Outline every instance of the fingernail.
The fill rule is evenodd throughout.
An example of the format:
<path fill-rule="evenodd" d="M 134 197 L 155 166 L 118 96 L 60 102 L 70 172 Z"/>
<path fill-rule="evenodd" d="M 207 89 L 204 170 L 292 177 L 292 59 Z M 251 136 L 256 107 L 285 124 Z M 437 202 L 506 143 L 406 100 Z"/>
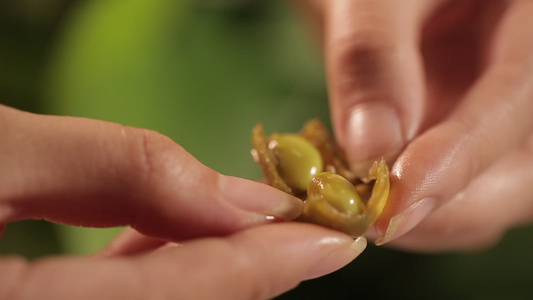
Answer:
<path fill-rule="evenodd" d="M 293 196 L 265 184 L 232 176 L 221 175 L 219 184 L 222 195 L 225 199 L 238 207 L 244 210 L 287 220 L 292 220 L 301 214 L 303 207 L 303 201 Z"/>
<path fill-rule="evenodd" d="M 334 248 L 331 252 L 321 259 L 307 272 L 306 279 L 316 278 L 333 272 L 341 268 L 349 263 L 363 252 L 367 245 L 367 240 L 363 237 L 358 237 L 355 241 L 346 243 L 344 240 L 339 243 L 338 238 L 330 238 L 325 240 L 324 243 L 333 243 L 340 244 L 339 246 Z"/>
<path fill-rule="evenodd" d="M 353 109 L 349 118 L 347 130 L 346 145 L 346 154 L 353 172 L 360 177 L 368 176 L 368 172 L 374 161 L 384 158 L 388 161 L 394 159 L 403 147 L 404 142 L 401 123 L 396 110 L 388 105 L 382 104 L 370 104 L 359 106 Z"/>
<path fill-rule="evenodd" d="M 413 228 L 419 223 L 428 215 L 432 212 L 434 207 L 435 207 L 436 201 L 430 198 L 427 198 L 413 204 L 401 213 L 393 217 L 390 221 L 385 233 L 381 235 L 375 242 L 376 245 L 382 245 L 402 236 Z"/>

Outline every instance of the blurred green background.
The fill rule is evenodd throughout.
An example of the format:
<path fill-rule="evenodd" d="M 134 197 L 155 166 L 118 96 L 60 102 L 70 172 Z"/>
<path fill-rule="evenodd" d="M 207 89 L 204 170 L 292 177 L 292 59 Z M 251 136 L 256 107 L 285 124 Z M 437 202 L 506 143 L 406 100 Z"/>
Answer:
<path fill-rule="evenodd" d="M 205 164 L 223 173 L 254 179 L 261 177 L 250 157 L 250 130 L 256 122 L 263 122 L 269 131 L 296 131 L 307 119 L 319 117 L 328 122 L 328 103 L 321 54 L 311 33 L 292 8 L 280 0 L 87 0 L 83 1 L 51 0 L 42 1 L 24 0 L 14 1 L 0 0 L 0 103 L 34 112 L 89 117 L 157 130 L 178 142 Z M 533 243 L 533 227 L 511 230 L 497 247 L 481 253 L 421 255 L 370 246 L 364 254 L 347 267 L 326 277 L 302 283 L 298 288 L 279 297 L 287 299 L 533 299 L 533 255 L 528 249 Z M 0 243 L 0 254 L 21 254 L 31 259 L 58 253 L 89 254 L 101 249 L 120 229 L 85 229 L 51 224 L 43 221 L 26 221 L 10 224 Z"/>

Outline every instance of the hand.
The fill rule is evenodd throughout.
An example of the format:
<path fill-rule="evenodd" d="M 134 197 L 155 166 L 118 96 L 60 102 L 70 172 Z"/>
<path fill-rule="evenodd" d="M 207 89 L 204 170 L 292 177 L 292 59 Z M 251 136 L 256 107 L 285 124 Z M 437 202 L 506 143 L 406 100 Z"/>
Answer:
<path fill-rule="evenodd" d="M 88 119 L 36 115 L 19 111 L 0 105 L 0 133 L 2 140 L 0 151 L 0 232 L 8 222 L 33 218 L 74 225 L 97 227 L 128 225 L 133 227 L 101 253 L 91 257 L 62 257 L 46 259 L 30 263 L 17 257 L 0 259 L 0 299 L 111 299 L 164 298 L 197 299 L 257 299 L 273 297 L 297 285 L 300 281 L 329 273 L 347 264 L 365 248 L 366 239 L 354 240 L 346 235 L 308 224 L 281 222 L 296 217 L 301 211 L 301 201 L 264 184 L 219 174 L 201 164 L 171 140 L 154 132 Z"/>
<path fill-rule="evenodd" d="M 371 162 L 383 156 L 392 164 L 392 188 L 389 202 L 376 226 L 378 244 L 388 243 L 406 249 L 425 251 L 475 249 L 490 246 L 510 227 L 533 220 L 533 68 L 532 1 L 492 1 L 410 0 L 404 1 L 334 0 L 306 2 L 323 31 L 333 125 L 339 143 L 343 147 L 354 170 L 364 175 Z"/>

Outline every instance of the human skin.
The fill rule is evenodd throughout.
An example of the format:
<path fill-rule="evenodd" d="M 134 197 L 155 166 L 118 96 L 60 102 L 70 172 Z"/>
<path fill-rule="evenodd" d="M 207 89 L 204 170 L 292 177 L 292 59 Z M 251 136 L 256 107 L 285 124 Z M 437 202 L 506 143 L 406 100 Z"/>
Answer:
<path fill-rule="evenodd" d="M 58 223 L 89 227 L 132 226 L 103 252 L 87 257 L 53 257 L 30 262 L 18 257 L 0 258 L 0 299 L 227 299 L 260 299 L 271 298 L 294 287 L 303 280 L 320 276 L 341 268 L 362 252 L 367 244 L 364 238 L 356 240 L 344 234 L 309 224 L 286 222 L 300 214 L 302 207 L 300 200 L 262 183 L 219 174 L 203 165 L 173 141 L 155 132 L 96 120 L 31 114 L 0 105 L 0 134 L 2 141 L 0 148 L 0 235 L 9 222 L 27 219 L 43 219 Z"/>
<path fill-rule="evenodd" d="M 323 39 L 334 130 L 354 169 L 364 172 L 370 162 L 383 156 L 392 164 L 392 190 L 388 206 L 376 225 L 375 237 L 379 242 L 414 251 L 435 251 L 477 249 L 493 245 L 509 227 L 530 222 L 533 217 L 533 117 L 533 37 L 529 29 L 533 27 L 533 1 L 360 0 L 307 1 Z M 155 291 L 168 295 L 198 296 L 236 299 L 269 298 L 293 287 L 301 280 L 333 271 L 353 259 L 365 246 L 344 235 L 311 225 L 288 223 L 270 224 L 266 214 L 288 219 L 299 210 L 290 204 L 270 203 L 284 196 L 263 190 L 270 200 L 247 202 L 243 194 L 260 186 L 234 179 L 233 184 L 246 186 L 239 196 L 228 190 L 227 202 L 216 198 L 213 209 L 205 210 L 204 202 L 193 204 L 182 199 L 202 199 L 212 204 L 213 197 L 224 192 L 194 194 L 195 189 L 177 189 L 200 181 L 178 181 L 180 166 L 160 166 L 148 177 L 163 179 L 146 181 L 145 164 L 137 159 L 146 155 L 137 138 L 99 140 L 109 133 L 143 136 L 139 131 L 88 120 L 63 118 L 51 120 L 54 130 L 34 131 L 34 144 L 16 144 L 25 136 L 17 134 L 3 140 L 0 170 L 0 224 L 24 218 L 43 218 L 62 223 L 101 227 L 130 224 L 137 229 L 128 231 L 103 252 L 91 258 L 54 258 L 30 264 L 18 258 L 7 258 L 0 261 L 0 294 L 29 299 L 45 295 L 67 298 L 78 296 L 115 298 L 119 296 L 141 297 Z M 149 136 L 162 143 L 157 159 L 175 161 L 176 155 L 193 165 L 189 170 L 203 170 L 208 178 L 219 178 L 187 155 L 183 158 L 183 149 L 150 132 Z M 48 128 L 40 117 L 20 114 L 1 106 L 0 131 L 13 124 L 22 128 Z M 44 153 L 24 150 L 38 149 L 44 141 L 52 142 Z M 85 128 L 91 129 L 80 136 L 93 138 L 79 141 L 75 137 Z M 245 206 L 244 212 L 229 205 L 231 201 Z M 175 243 L 195 238 L 181 247 L 174 247 Z M 213 277 L 200 279 L 189 274 L 201 274 Z M 251 282 L 236 282 L 230 278 L 244 278 Z M 57 160 L 44 160 L 38 155 L 47 155 Z M 214 284 L 206 289 L 205 280 Z M 185 210 L 170 209 L 185 205 Z M 90 151 L 102 147 L 108 151 Z"/>
<path fill-rule="evenodd" d="M 533 218 L 533 84 L 533 1 L 526 1 L 380 0 L 316 0 L 312 1 L 297 1 L 311 17 L 322 40 L 328 80 L 332 121 L 338 142 L 344 150 L 354 170 L 364 173 L 372 161 L 385 157 L 391 166 L 391 196 L 372 236 L 378 244 L 385 244 L 413 251 L 474 250 L 492 246 L 510 227 L 530 223 Z"/>

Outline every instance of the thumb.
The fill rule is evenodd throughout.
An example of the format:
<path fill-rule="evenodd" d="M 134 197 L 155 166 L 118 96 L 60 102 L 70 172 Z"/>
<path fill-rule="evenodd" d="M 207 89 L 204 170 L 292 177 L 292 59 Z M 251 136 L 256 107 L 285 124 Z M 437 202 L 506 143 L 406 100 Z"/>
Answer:
<path fill-rule="evenodd" d="M 412 139 L 419 127 L 423 110 L 423 85 L 421 61 L 417 48 L 418 28 L 425 10 L 424 1 L 378 1 L 356 0 L 329 0 L 326 15 L 326 59 L 331 102 L 330 104 L 334 129 L 340 146 L 345 150 L 347 158 L 353 170 L 360 176 L 366 175 L 372 162 L 384 156 L 391 164 L 408 140 Z"/>
<path fill-rule="evenodd" d="M 181 246 L 169 246 L 146 255 L 116 258 L 92 258 L 70 257 L 45 259 L 31 264 L 15 258 L 0 260 L 0 297 L 6 295 L 12 299 L 173 299 L 270 299 L 293 288 L 302 281 L 330 273 L 346 265 L 359 255 L 366 248 L 366 240 L 362 237 L 355 240 L 344 234 L 317 226 L 293 222 L 285 222 L 266 226 L 259 226 L 236 233 L 226 238 L 207 238 L 190 241 Z"/>

